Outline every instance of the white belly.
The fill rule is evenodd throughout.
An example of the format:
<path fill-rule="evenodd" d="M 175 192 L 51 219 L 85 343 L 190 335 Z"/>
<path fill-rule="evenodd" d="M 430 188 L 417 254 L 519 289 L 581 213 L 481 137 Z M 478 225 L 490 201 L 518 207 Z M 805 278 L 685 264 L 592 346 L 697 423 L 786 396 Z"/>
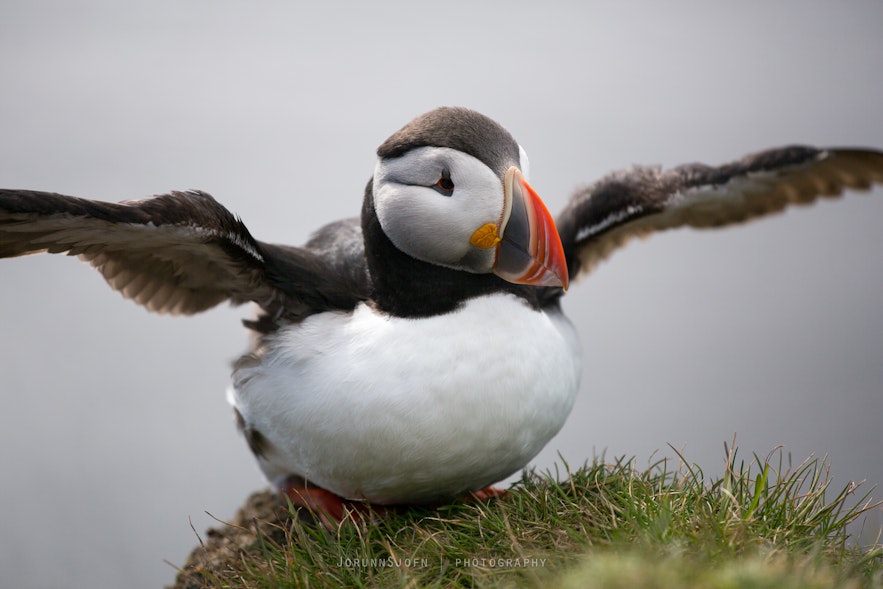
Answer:
<path fill-rule="evenodd" d="M 559 313 L 536 312 L 512 295 L 494 295 L 471 300 L 456 312 L 432 318 L 402 319 L 379 314 L 366 305 L 359 305 L 352 314 L 327 313 L 311 316 L 300 324 L 282 330 L 260 355 L 260 363 L 236 370 L 231 400 L 249 427 L 261 433 L 269 448 L 259 462 L 266 476 L 277 484 L 292 473 L 343 497 L 384 504 L 426 502 L 485 487 L 523 468 L 561 428 L 572 407 L 579 381 L 579 344 L 571 324 Z"/>

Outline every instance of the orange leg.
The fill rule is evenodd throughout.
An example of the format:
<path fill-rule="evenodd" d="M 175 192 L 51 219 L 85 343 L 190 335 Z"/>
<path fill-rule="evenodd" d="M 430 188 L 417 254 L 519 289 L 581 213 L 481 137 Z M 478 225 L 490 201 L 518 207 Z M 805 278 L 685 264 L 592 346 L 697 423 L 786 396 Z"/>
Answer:
<path fill-rule="evenodd" d="M 472 500 L 480 502 L 488 502 L 494 499 L 504 497 L 508 492 L 504 489 L 491 486 L 475 491 L 469 494 L 467 500 L 471 498 Z"/>
<path fill-rule="evenodd" d="M 319 517 L 324 524 L 333 527 L 348 517 L 356 521 L 369 519 L 373 516 L 382 517 L 395 510 L 395 506 L 388 506 L 376 505 L 365 502 L 344 499 L 322 488 L 313 485 L 309 485 L 299 477 L 289 477 L 279 491 L 287 496 L 295 507 L 303 507 Z M 506 495 L 506 490 L 490 486 L 470 493 L 463 497 L 464 502 L 487 502 Z"/>
<path fill-rule="evenodd" d="M 364 502 L 344 499 L 322 488 L 307 484 L 297 476 L 287 479 L 281 490 L 291 501 L 294 506 L 306 508 L 320 517 L 324 523 L 328 524 L 341 522 L 348 516 L 357 521 L 370 518 L 372 514 L 382 516 L 390 509 L 386 507 L 374 505 Z"/>

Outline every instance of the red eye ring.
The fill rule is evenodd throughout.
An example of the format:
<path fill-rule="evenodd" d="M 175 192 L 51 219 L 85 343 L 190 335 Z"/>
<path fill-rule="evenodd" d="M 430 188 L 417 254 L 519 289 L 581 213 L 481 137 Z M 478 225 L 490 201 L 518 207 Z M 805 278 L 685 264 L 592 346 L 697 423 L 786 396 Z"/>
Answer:
<path fill-rule="evenodd" d="M 438 181 L 429 188 L 431 188 L 444 196 L 452 196 L 455 186 L 447 170 L 443 170 Z"/>

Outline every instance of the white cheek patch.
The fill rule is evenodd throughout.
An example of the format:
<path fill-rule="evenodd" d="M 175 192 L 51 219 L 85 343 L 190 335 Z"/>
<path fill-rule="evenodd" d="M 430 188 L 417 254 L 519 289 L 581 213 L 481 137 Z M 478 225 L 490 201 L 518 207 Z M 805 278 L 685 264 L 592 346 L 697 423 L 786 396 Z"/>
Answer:
<path fill-rule="evenodd" d="M 467 154 L 449 148 L 423 147 L 410 151 L 398 158 L 377 160 L 374 179 L 374 206 L 383 230 L 397 248 L 417 259 L 444 266 L 475 272 L 490 272 L 494 259 L 494 250 L 482 250 L 470 244 L 470 237 L 480 227 L 488 223 L 498 224 L 503 216 L 504 198 L 502 181 L 481 161 Z M 455 188 L 451 196 L 445 196 L 430 187 L 441 177 L 442 170 L 446 169 Z"/>

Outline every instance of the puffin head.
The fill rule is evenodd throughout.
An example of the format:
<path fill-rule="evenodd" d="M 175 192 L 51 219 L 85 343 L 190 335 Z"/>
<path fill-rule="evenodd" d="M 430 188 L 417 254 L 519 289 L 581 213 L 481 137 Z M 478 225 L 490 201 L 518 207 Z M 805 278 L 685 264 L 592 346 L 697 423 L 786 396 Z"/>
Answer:
<path fill-rule="evenodd" d="M 528 161 L 526 153 L 505 129 L 487 117 L 468 109 L 443 107 L 419 116 L 393 135 L 380 146 L 372 184 L 374 212 L 383 231 L 396 248 L 415 259 L 435 265 L 476 274 L 494 274 L 510 283 L 568 288 L 568 274 L 563 248 L 552 216 L 527 181 Z"/>

